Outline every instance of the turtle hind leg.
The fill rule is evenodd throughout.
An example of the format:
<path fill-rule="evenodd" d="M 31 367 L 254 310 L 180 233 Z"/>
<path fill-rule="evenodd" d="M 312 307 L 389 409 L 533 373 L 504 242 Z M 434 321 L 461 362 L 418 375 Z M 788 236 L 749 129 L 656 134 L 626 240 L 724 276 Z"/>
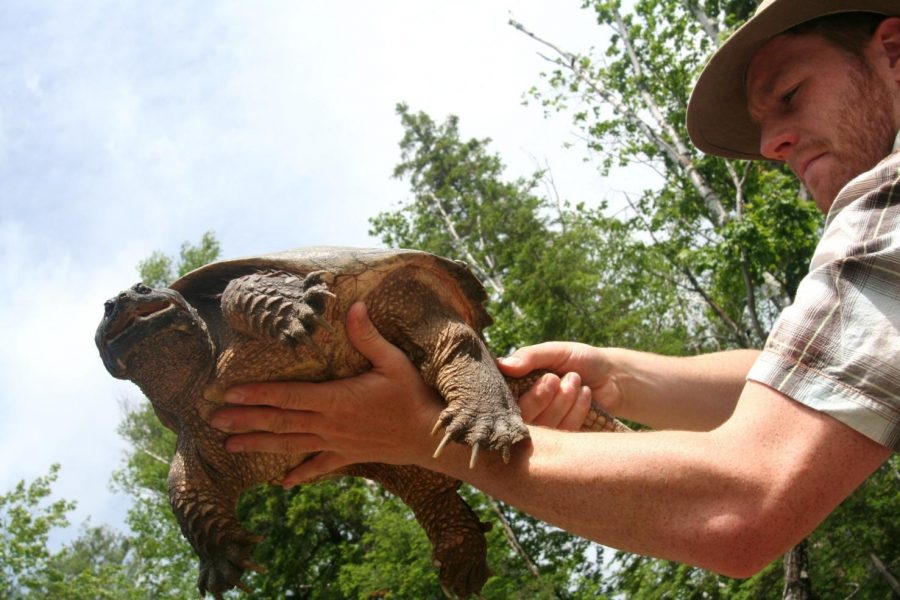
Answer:
<path fill-rule="evenodd" d="M 226 322 L 235 330 L 257 338 L 270 339 L 292 347 L 301 344 L 317 348 L 312 337 L 320 327 L 333 332 L 331 324 L 324 318 L 327 301 L 335 296 L 328 288 L 334 277 L 326 271 L 316 271 L 303 276 L 281 271 L 261 271 L 236 278 L 229 282 L 222 294 L 221 306 Z"/>
<path fill-rule="evenodd" d="M 633 430 L 610 414 L 592 399 L 591 401 L 589 411 L 580 427 L 580 431 L 588 432 L 592 431 L 597 432 L 603 431 L 612 432 L 628 432 Z M 521 377 L 513 377 L 505 376 L 505 380 L 516 400 L 525 393 L 545 374 L 550 371 L 539 369 L 531 372 Z"/>
<path fill-rule="evenodd" d="M 490 574 L 486 559 L 487 547 L 484 533 L 491 528 L 490 523 L 482 523 L 474 512 L 457 492 L 461 482 L 447 476 L 412 465 L 389 465 L 377 463 L 351 465 L 341 470 L 340 474 L 364 477 L 378 483 L 409 506 L 432 544 L 432 559 L 434 566 L 438 568 L 441 585 L 460 598 L 466 598 L 479 593 Z"/>

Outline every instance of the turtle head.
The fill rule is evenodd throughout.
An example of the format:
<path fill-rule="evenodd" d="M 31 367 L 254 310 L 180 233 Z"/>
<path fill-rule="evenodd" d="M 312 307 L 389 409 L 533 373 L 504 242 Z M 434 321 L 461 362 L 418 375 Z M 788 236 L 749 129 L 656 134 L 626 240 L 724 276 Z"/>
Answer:
<path fill-rule="evenodd" d="M 167 288 L 157 289 L 138 283 L 105 302 L 104 315 L 97 330 L 95 340 L 106 368 L 113 377 L 134 381 L 155 405 L 162 404 L 176 396 L 213 365 L 215 347 L 206 324 L 197 311 L 177 292 Z"/>

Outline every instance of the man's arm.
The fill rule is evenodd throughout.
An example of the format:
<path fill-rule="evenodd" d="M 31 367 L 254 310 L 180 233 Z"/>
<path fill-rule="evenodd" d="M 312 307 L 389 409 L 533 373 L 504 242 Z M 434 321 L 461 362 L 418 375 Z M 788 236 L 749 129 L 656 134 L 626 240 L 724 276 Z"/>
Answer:
<path fill-rule="evenodd" d="M 428 434 L 442 407 L 403 354 L 379 336 L 360 308 L 353 308 L 348 319 L 348 332 L 359 350 L 374 364 L 372 370 L 358 377 L 320 384 L 286 383 L 243 386 L 241 402 L 252 406 L 223 409 L 214 424 L 234 433 L 225 446 L 231 451 L 320 452 L 287 476 L 288 484 L 311 479 L 350 463 L 375 461 L 397 464 L 415 464 L 457 477 L 539 518 L 577 534 L 622 549 L 697 565 L 731 576 L 749 576 L 810 532 L 829 512 L 889 456 L 890 452 L 835 420 L 796 403 L 759 384 L 748 384 L 732 415 L 719 427 L 709 432 L 669 431 L 625 434 L 564 432 L 532 427 L 532 442 L 514 447 L 512 464 L 506 465 L 492 453 L 485 453 L 476 470 L 468 469 L 468 449 L 454 444 L 437 460 L 430 458 L 435 441 Z"/>
<path fill-rule="evenodd" d="M 732 417 L 713 432 L 653 432 L 630 434 L 573 434 L 532 427 L 532 448 L 520 448 L 509 466 L 490 456 L 474 471 L 466 470 L 466 449 L 455 448 L 430 467 L 466 481 L 532 515 L 571 532 L 623 550 L 689 563 L 734 577 L 749 577 L 812 531 L 859 484 L 890 456 L 890 451 L 825 415 L 815 412 L 763 386 L 751 383 L 747 386 Z"/>
<path fill-rule="evenodd" d="M 580 385 L 589 389 L 591 399 L 612 414 L 641 423 L 655 429 L 674 429 L 696 431 L 707 431 L 722 424 L 732 413 L 745 384 L 745 378 L 759 353 L 755 350 L 738 350 L 691 357 L 672 357 L 623 349 L 597 348 L 584 344 L 565 342 L 550 342 L 521 349 L 513 355 L 499 360 L 500 369 L 509 376 L 522 376 L 536 369 L 546 369 L 552 371 L 519 400 L 525 419 L 538 425 L 559 426 L 565 415 L 578 410 Z M 577 430 L 580 422 L 573 427 L 561 427 Z M 587 411 L 584 405 L 582 420 Z"/>

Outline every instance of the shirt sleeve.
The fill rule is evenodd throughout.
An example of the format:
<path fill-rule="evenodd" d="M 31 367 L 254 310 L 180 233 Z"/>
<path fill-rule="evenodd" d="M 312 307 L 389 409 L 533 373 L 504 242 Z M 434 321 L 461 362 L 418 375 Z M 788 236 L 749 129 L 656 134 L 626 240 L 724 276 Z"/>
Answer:
<path fill-rule="evenodd" d="M 838 196 L 829 215 L 822 238 L 816 250 L 809 273 L 800 284 L 793 304 L 784 310 L 773 328 L 762 353 L 748 375 L 748 379 L 764 384 L 805 405 L 827 414 L 894 451 L 900 450 L 900 157 L 899 153 L 890 156 L 876 168 L 852 181 Z"/>

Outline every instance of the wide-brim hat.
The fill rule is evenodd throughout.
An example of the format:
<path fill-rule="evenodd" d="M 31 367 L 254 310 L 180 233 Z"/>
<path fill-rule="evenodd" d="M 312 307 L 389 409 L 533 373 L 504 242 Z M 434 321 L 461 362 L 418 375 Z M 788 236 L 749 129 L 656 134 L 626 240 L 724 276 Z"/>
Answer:
<path fill-rule="evenodd" d="M 698 148 L 706 153 L 731 158 L 760 159 L 760 128 L 751 118 L 747 108 L 745 81 L 749 64 L 756 51 L 771 38 L 797 25 L 822 16 L 847 12 L 870 12 L 888 15 L 900 15 L 900 0 L 764 0 L 750 19 L 722 44 L 706 65 L 695 86 L 688 105 L 687 128 L 692 141 Z"/>

